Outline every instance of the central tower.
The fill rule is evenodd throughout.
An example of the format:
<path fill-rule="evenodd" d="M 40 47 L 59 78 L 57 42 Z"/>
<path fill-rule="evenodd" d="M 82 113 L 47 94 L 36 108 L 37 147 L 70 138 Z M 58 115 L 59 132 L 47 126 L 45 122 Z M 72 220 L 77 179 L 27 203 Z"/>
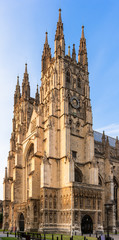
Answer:
<path fill-rule="evenodd" d="M 48 33 L 46 32 L 45 42 L 42 57 L 42 67 L 41 78 L 40 97 L 37 89 L 35 98 L 30 98 L 30 92 L 29 77 L 27 71 L 27 65 L 25 65 L 25 71 L 22 86 L 22 96 L 20 93 L 19 79 L 18 78 L 14 99 L 14 106 L 13 129 L 11 140 L 11 146 L 8 159 L 8 168 L 5 175 L 4 184 L 4 228 L 9 225 L 9 229 L 16 226 L 18 230 L 56 232 L 72 232 L 77 231 L 79 234 L 82 230 L 81 224 L 84 220 L 87 213 L 86 209 L 89 203 L 95 202 L 95 195 L 97 200 L 101 198 L 101 192 L 98 185 L 98 170 L 96 162 L 94 158 L 94 140 L 92 126 L 92 112 L 90 100 L 90 94 L 88 66 L 86 43 L 83 25 L 78 55 L 78 63 L 76 59 L 75 44 L 73 44 L 72 55 L 70 52 L 70 47 L 68 47 L 68 55 L 65 54 L 65 42 L 63 30 L 63 25 L 61 17 L 61 9 L 59 9 L 59 17 L 56 28 L 54 57 L 51 56 L 51 50 L 48 41 Z M 93 218 L 97 219 L 97 209 L 94 207 L 88 214 L 88 219 L 93 222 Z M 95 220 L 94 230 L 98 229 L 97 220 Z"/>

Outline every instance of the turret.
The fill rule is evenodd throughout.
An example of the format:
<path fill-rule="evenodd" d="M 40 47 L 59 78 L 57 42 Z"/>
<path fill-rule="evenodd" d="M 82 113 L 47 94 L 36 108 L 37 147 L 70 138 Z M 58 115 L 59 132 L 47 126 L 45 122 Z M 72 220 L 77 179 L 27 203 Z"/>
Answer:
<path fill-rule="evenodd" d="M 84 26 L 82 26 L 82 33 L 80 41 L 79 51 L 78 56 L 78 62 L 80 63 L 84 66 L 88 66 L 87 53 L 86 44 L 86 40 L 84 34 Z"/>
<path fill-rule="evenodd" d="M 21 96 L 20 91 L 19 80 L 19 76 L 17 76 L 17 81 L 16 88 L 14 96 L 14 107 L 19 101 Z"/>
<path fill-rule="evenodd" d="M 29 100 L 30 96 L 30 89 L 29 80 L 29 76 L 27 72 L 27 64 L 25 64 L 25 71 L 23 80 L 22 85 L 22 98 L 26 100 Z"/>
<path fill-rule="evenodd" d="M 64 57 L 65 55 L 65 43 L 63 31 L 63 25 L 61 17 L 61 9 L 59 9 L 59 19 L 57 23 L 57 27 L 55 37 L 55 58 L 57 58 L 59 56 Z"/>
<path fill-rule="evenodd" d="M 49 47 L 48 40 L 48 35 L 47 37 L 48 33 L 46 31 L 46 35 L 44 47 L 42 57 L 42 69 L 43 73 L 47 70 L 48 66 L 49 62 L 50 64 L 51 58 L 51 48 Z"/>

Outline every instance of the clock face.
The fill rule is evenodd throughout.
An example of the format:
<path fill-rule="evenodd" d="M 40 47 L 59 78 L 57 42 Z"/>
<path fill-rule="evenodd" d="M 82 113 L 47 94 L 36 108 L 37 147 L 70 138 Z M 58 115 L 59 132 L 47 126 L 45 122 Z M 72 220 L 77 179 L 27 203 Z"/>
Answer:
<path fill-rule="evenodd" d="M 80 105 L 79 102 L 79 101 L 76 96 L 73 96 L 70 101 L 73 108 L 78 109 Z"/>

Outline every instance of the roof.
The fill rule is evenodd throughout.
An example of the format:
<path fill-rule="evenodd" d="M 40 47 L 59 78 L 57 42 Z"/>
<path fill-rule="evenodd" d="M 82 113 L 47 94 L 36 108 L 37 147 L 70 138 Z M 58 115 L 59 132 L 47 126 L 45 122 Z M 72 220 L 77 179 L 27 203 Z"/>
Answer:
<path fill-rule="evenodd" d="M 94 131 L 94 139 L 95 141 L 102 142 L 102 136 L 103 134 L 96 131 Z M 110 146 L 115 147 L 116 139 L 109 136 L 108 137 L 108 138 Z M 107 135 L 104 136 L 107 138 Z"/>

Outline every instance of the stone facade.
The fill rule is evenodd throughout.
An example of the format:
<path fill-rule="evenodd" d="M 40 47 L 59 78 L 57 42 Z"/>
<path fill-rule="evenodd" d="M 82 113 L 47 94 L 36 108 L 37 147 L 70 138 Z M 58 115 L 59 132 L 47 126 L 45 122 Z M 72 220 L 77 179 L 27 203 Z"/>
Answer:
<path fill-rule="evenodd" d="M 61 17 L 61 10 L 59 10 L 59 17 L 56 30 L 55 39 L 55 48 L 54 57 L 51 56 L 51 50 L 49 46 L 47 32 L 42 57 L 42 68 L 40 94 L 37 86 L 35 98 L 31 98 L 30 93 L 29 77 L 26 63 L 22 86 L 22 92 L 21 94 L 18 77 L 14 98 L 14 105 L 13 128 L 10 141 L 10 149 L 8 157 L 7 166 L 5 170 L 3 211 L 4 215 L 3 228 L 32 231 L 59 232 L 74 233 L 103 231 L 106 226 L 107 212 L 106 214 L 105 204 L 109 203 L 110 207 L 108 212 L 109 222 L 109 226 L 113 231 L 118 228 L 119 222 L 119 195 L 118 191 L 119 175 L 119 141 L 100 134 L 93 131 L 92 124 L 92 112 L 90 98 L 90 92 L 86 40 L 84 34 L 84 27 L 82 27 L 82 34 L 81 36 L 77 62 L 76 57 L 75 46 L 74 44 L 71 56 L 69 46 L 68 55 L 65 55 L 65 43 L 63 31 L 63 25 Z"/>

